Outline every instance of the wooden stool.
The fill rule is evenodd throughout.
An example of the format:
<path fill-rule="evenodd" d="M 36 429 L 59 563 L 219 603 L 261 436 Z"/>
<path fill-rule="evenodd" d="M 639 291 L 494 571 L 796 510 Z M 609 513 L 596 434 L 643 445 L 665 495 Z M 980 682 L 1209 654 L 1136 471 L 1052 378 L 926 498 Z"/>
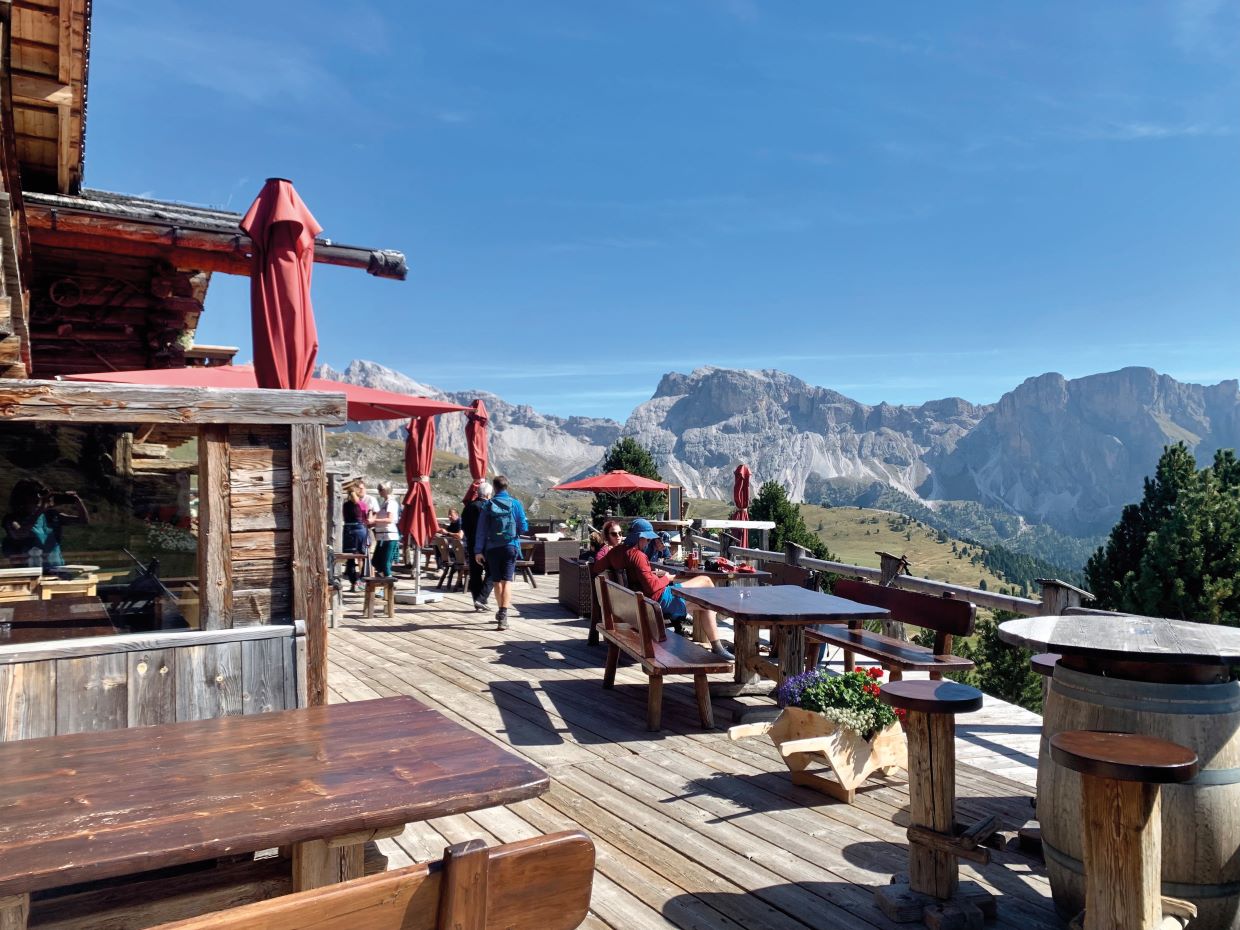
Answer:
<path fill-rule="evenodd" d="M 368 619 L 373 618 L 373 609 L 376 589 L 383 588 L 385 600 L 385 616 L 393 619 L 395 606 L 394 596 L 396 578 L 383 576 L 370 576 L 362 579 L 364 586 L 364 617 Z"/>
<path fill-rule="evenodd" d="M 1050 738 L 1050 754 L 1055 763 L 1081 773 L 1081 823 L 1086 891 L 1086 909 L 1072 924 L 1090 930 L 1151 930 L 1182 927 L 1197 912 L 1193 904 L 1161 896 L 1161 784 L 1183 783 L 1197 776 L 1200 761 L 1194 751 L 1174 743 L 1137 734 L 1088 731 L 1064 731 Z M 1185 830 L 1196 829 L 1192 823 L 1182 825 Z"/>
<path fill-rule="evenodd" d="M 895 922 L 924 921 L 928 926 L 950 930 L 973 928 L 995 915 L 995 897 L 975 882 L 959 883 L 958 858 L 965 858 L 984 865 L 989 862 L 989 851 L 979 846 L 999 827 L 994 816 L 958 831 L 954 820 L 955 776 L 954 715 L 978 710 L 982 705 L 982 692 L 952 681 L 902 680 L 886 683 L 881 690 L 881 700 L 907 712 L 905 726 L 908 743 L 910 811 L 911 824 L 908 829 L 910 868 L 907 882 L 893 878 L 892 884 L 877 891 L 878 906 Z"/>

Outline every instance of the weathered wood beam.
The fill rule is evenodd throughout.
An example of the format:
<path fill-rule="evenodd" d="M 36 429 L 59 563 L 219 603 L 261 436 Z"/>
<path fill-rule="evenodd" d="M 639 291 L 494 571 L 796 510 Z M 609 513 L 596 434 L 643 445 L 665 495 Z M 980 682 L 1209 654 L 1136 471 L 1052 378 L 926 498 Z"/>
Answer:
<path fill-rule="evenodd" d="M 120 422 L 198 424 L 312 424 L 336 426 L 346 423 L 346 400 L 343 394 L 259 389 L 235 390 L 133 385 L 114 383 L 68 382 L 0 379 L 0 421 L 31 421 L 73 423 L 115 423 Z"/>
<path fill-rule="evenodd" d="M 306 623 L 307 671 L 306 677 L 308 704 L 314 706 L 327 703 L 328 583 L 326 564 L 327 539 L 324 501 L 326 486 L 324 430 L 321 426 L 295 422 L 291 427 L 292 457 L 292 505 L 294 526 L 292 541 L 293 593 L 293 617 Z"/>
<path fill-rule="evenodd" d="M 165 259 L 177 267 L 244 275 L 251 271 L 252 241 L 243 233 L 179 226 L 163 220 L 148 222 L 83 210 L 67 209 L 26 202 L 26 217 L 33 242 L 50 246 Z M 315 246 L 315 262 L 324 264 L 365 269 L 375 276 L 404 280 L 408 273 L 402 253 L 341 245 L 320 243 Z"/>
<path fill-rule="evenodd" d="M 28 74 L 12 74 L 11 79 L 13 100 L 18 103 L 45 105 L 57 107 L 73 105 L 73 88 L 69 85 L 49 78 Z"/>

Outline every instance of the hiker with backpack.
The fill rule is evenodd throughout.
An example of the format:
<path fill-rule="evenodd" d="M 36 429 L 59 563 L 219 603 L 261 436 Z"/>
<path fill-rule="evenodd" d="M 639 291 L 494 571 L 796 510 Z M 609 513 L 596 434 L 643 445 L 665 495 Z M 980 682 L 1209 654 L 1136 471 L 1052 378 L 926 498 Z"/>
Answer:
<path fill-rule="evenodd" d="M 496 614 L 497 630 L 508 629 L 508 611 L 511 605 L 511 584 L 515 576 L 516 563 L 521 555 L 519 536 L 529 530 L 523 504 L 508 493 L 508 479 L 501 474 L 492 480 L 493 496 L 480 513 L 474 547 L 474 556 L 476 564 L 485 564 L 489 578 L 493 581 L 498 607 Z"/>

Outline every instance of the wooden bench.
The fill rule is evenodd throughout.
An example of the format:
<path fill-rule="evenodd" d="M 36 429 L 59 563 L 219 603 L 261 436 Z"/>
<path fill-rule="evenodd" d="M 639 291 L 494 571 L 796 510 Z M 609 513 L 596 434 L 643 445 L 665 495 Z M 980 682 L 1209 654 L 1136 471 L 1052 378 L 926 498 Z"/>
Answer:
<path fill-rule="evenodd" d="M 723 661 L 708 650 L 680 636 L 668 637 L 662 612 L 657 602 L 599 575 L 595 582 L 603 618 L 602 636 L 609 646 L 603 687 L 613 688 L 620 654 L 625 653 L 640 663 L 649 680 L 647 724 L 649 730 L 656 731 L 661 727 L 662 693 L 663 678 L 668 675 L 693 675 L 701 723 L 705 728 L 713 727 L 713 712 L 707 675 L 711 673 L 730 673 L 733 663 Z"/>
<path fill-rule="evenodd" d="M 519 930 L 573 930 L 587 918 L 595 859 L 593 843 L 582 831 L 569 831 L 489 848 L 479 839 L 448 847 L 441 862 L 423 863 L 315 890 L 288 895 L 161 926 L 155 930 L 261 930 L 312 926 L 318 930 L 433 930 L 452 926 L 477 930 L 491 926 Z"/>
<path fill-rule="evenodd" d="M 854 656 L 858 654 L 877 660 L 890 674 L 890 680 L 900 680 L 905 671 L 929 671 L 931 679 L 939 679 L 944 672 L 961 672 L 974 668 L 974 662 L 951 654 L 953 636 L 967 636 L 974 630 L 975 606 L 967 601 L 924 594 L 852 580 L 845 579 L 835 582 L 833 593 L 856 602 L 886 608 L 894 620 L 934 631 L 935 637 L 933 649 L 863 629 L 860 621 L 850 621 L 846 629 L 806 630 L 806 644 L 843 647 L 845 671 L 852 671 L 855 667 Z M 807 649 L 807 671 L 815 666 L 818 650 Z"/>
<path fill-rule="evenodd" d="M 383 588 L 385 601 L 385 616 L 392 619 L 395 615 L 395 577 L 389 576 L 372 576 L 361 579 L 364 585 L 364 618 L 372 619 L 376 592 L 379 588 Z"/>

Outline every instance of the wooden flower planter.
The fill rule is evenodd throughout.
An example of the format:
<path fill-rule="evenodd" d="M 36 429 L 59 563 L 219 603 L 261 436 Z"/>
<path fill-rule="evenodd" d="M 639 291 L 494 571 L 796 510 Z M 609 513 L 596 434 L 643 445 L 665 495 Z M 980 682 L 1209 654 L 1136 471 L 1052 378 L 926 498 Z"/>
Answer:
<path fill-rule="evenodd" d="M 729 729 L 729 738 L 735 739 L 766 734 L 776 744 L 795 784 L 813 788 L 846 803 L 853 803 L 857 788 L 877 772 L 888 774 L 898 768 L 907 769 L 907 744 L 901 725 L 896 722 L 866 741 L 856 731 L 843 727 L 819 713 L 788 706 L 774 722 L 738 725 Z M 809 769 L 815 765 L 826 765 L 835 778 L 830 778 Z"/>

